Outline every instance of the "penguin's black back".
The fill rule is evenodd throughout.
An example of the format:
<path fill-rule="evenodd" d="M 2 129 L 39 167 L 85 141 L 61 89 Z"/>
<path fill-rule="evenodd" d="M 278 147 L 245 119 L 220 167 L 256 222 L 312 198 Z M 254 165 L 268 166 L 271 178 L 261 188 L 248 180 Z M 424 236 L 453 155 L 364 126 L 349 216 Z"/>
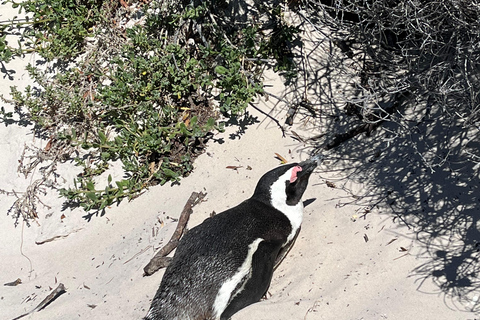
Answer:
<path fill-rule="evenodd" d="M 248 254 L 249 247 L 256 239 L 262 239 L 252 258 L 252 271 L 250 275 L 250 280 L 243 284 L 243 290 L 231 300 L 220 319 L 227 319 L 237 311 L 250 304 L 259 301 L 268 288 L 272 276 L 274 263 L 279 251 L 285 243 L 292 230 L 290 222 L 286 216 L 276 209 L 263 202 L 251 198 L 233 208 L 207 219 L 201 224 L 187 232 L 179 244 L 173 259 L 163 277 L 162 282 L 154 298 L 151 311 L 154 315 L 153 319 L 196 319 L 200 320 L 215 319 L 213 305 L 222 284 L 233 276 L 243 264 Z"/>

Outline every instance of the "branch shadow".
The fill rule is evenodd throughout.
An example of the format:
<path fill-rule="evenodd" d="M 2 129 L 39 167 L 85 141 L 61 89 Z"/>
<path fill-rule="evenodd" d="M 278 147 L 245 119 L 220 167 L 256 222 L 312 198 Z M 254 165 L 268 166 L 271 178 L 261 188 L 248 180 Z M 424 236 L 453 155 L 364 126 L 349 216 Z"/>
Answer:
<path fill-rule="evenodd" d="M 394 103 L 397 107 L 387 120 L 378 120 L 378 124 L 357 133 L 334 148 L 326 147 L 339 135 L 366 123 L 357 110 L 349 110 L 350 102 L 357 102 L 362 98 L 357 86 L 362 80 L 359 51 L 346 52 L 334 44 L 335 37 L 321 30 L 310 29 L 305 25 L 301 52 L 296 55 L 297 63 L 303 66 L 296 81 L 284 93 L 285 100 L 292 104 L 298 102 L 300 93 L 306 91 L 310 107 L 316 112 L 302 108 L 298 110 L 296 122 L 309 121 L 311 125 L 303 140 L 318 152 L 326 153 L 330 163 L 331 173 L 338 177 L 345 191 L 354 196 L 341 199 L 342 205 L 357 204 L 385 209 L 381 210 L 397 218 L 414 231 L 417 243 L 421 245 L 421 251 L 418 256 L 423 262 L 416 266 L 410 275 L 418 285 L 418 290 L 425 293 L 424 284 L 428 281 L 434 283 L 441 294 L 459 310 L 480 313 L 480 305 L 478 301 L 480 264 L 480 210 L 480 188 L 478 182 L 480 177 L 479 130 L 465 125 L 457 118 L 447 113 L 440 103 L 420 99 L 415 95 L 403 95 L 387 96 L 378 98 L 380 107 Z M 357 183 L 363 188 L 351 189 L 348 181 Z"/>
<path fill-rule="evenodd" d="M 256 117 L 252 115 L 247 111 L 242 115 L 234 116 L 233 116 L 228 119 L 225 123 L 225 126 L 230 127 L 235 127 L 236 131 L 235 132 L 230 134 L 228 138 L 232 140 L 239 139 L 245 134 L 247 128 L 252 125 L 261 121 Z"/>

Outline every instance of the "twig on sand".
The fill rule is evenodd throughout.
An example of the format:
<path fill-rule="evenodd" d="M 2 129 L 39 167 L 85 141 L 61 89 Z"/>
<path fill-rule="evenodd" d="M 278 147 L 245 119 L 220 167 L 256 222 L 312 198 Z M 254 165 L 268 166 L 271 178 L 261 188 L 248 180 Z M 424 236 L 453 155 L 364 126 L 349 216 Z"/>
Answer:
<path fill-rule="evenodd" d="M 276 123 L 279 128 L 281 129 L 282 133 L 282 137 L 285 137 L 285 130 L 277 119 L 276 119 L 269 114 L 259 108 L 252 103 L 249 103 L 249 105 L 269 118 Z"/>
<path fill-rule="evenodd" d="M 40 303 L 36 308 L 29 312 L 21 315 L 11 320 L 16 320 L 24 317 L 35 312 L 41 311 L 43 309 L 52 302 L 58 297 L 62 294 L 66 292 L 66 290 L 65 286 L 61 283 L 56 287 L 58 288 L 55 289 L 43 300 Z"/>
<path fill-rule="evenodd" d="M 316 300 L 313 305 L 313 306 L 308 309 L 304 317 L 304 320 L 306 320 L 308 315 L 310 312 L 314 312 L 316 307 L 318 307 L 320 303 L 320 301 L 318 300 Z"/>
<path fill-rule="evenodd" d="M 139 252 L 134 255 L 134 256 L 123 263 L 124 264 L 126 264 L 134 259 L 145 252 L 149 249 L 153 247 L 152 245 L 149 245 L 143 249 Z"/>
<path fill-rule="evenodd" d="M 182 211 L 175 231 L 168 243 L 158 251 L 155 255 L 150 261 L 144 268 L 144 276 L 148 276 L 153 274 L 161 268 L 167 267 L 171 260 L 167 255 L 176 248 L 183 233 L 190 216 L 192 212 L 192 208 L 201 201 L 206 195 L 206 193 L 198 192 L 192 192 L 184 207 Z"/>

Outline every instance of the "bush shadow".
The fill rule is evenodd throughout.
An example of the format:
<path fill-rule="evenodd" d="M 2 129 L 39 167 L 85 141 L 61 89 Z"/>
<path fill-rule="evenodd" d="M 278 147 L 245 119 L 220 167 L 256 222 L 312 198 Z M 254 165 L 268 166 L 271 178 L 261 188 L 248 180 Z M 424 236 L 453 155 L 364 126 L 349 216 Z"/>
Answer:
<path fill-rule="evenodd" d="M 301 23 L 304 27 L 301 52 L 297 54 L 298 64 L 302 66 L 297 81 L 284 92 L 287 102 L 293 104 L 298 102 L 300 93 L 305 91 L 310 109 L 300 108 L 297 113 L 297 121 L 309 120 L 312 125 L 302 140 L 319 152 L 326 153 L 330 162 L 331 174 L 338 176 L 349 196 L 341 200 L 343 205 L 353 204 L 379 208 L 403 222 L 406 226 L 414 231 L 416 243 L 421 245 L 419 256 L 423 262 L 415 267 L 410 275 L 418 285 L 418 291 L 426 291 L 424 283 L 433 282 L 441 293 L 460 310 L 478 313 L 480 308 L 477 295 L 480 289 L 479 273 L 480 241 L 480 213 L 478 209 L 480 202 L 480 188 L 478 183 L 480 164 L 478 130 L 464 124 L 461 120 L 445 111 L 442 105 L 434 101 L 418 98 L 419 91 L 412 94 L 405 89 L 396 94 L 377 97 L 373 106 L 387 111 L 388 118 L 365 121 L 364 115 L 359 112 L 357 104 L 365 98 L 359 90 L 357 84 L 363 81 L 361 72 L 364 68 L 358 51 L 346 52 L 335 43 L 335 37 L 323 30 L 313 29 L 305 23 L 305 16 Z M 354 190 L 344 181 L 352 181 L 363 187 Z"/>

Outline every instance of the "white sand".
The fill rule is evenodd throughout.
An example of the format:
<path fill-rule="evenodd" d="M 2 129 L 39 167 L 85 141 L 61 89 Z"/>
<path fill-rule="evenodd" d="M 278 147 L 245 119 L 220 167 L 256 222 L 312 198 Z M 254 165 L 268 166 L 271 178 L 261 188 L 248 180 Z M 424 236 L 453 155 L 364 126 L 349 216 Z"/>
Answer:
<path fill-rule="evenodd" d="M 223 139 L 223 143 L 211 141 L 206 152 L 195 161 L 195 171 L 178 186 L 160 186 L 152 188 L 138 199 L 108 209 L 105 216 L 94 217 L 87 223 L 81 210 L 61 211 L 61 202 L 53 192 L 45 198 L 53 209 L 40 208 L 40 218 L 29 227 L 13 226 L 14 220 L 5 214 L 15 198 L 2 195 L 0 199 L 0 285 L 20 278 L 23 283 L 17 286 L 0 286 L 0 319 L 11 319 L 33 309 L 61 282 L 66 286 L 67 292 L 41 311 L 28 316 L 23 319 L 138 319 L 145 315 L 162 277 L 163 270 L 149 277 L 142 277 L 143 269 L 158 248 L 167 241 L 175 228 L 175 223 L 166 216 L 177 218 L 192 191 L 208 192 L 207 200 L 195 207 L 189 224 L 190 228 L 204 220 L 213 210 L 218 213 L 237 204 L 251 195 L 258 179 L 263 173 L 279 164 L 273 155 L 277 152 L 293 162 L 308 158 L 307 150 L 295 139 L 283 137 L 276 124 L 255 110 L 250 109 L 260 122 L 249 126 L 239 139 L 228 139 L 239 128 L 230 126 L 225 133 L 215 135 L 215 139 Z M 439 288 L 428 280 L 419 288 L 421 280 L 412 270 L 422 262 L 417 256 L 422 247 L 415 240 L 415 232 L 394 221 L 389 213 L 374 211 L 352 222 L 352 215 L 361 216 L 355 206 L 335 207 L 349 195 L 340 190 L 329 188 L 321 176 L 327 165 L 322 165 L 314 173 L 304 198 L 315 200 L 306 207 L 302 231 L 293 249 L 275 273 L 269 290 L 268 299 L 242 310 L 232 319 L 339 319 L 473 319 L 476 315 L 458 311 L 452 299 L 445 296 Z M 0 124 L 0 143 L 4 156 L 0 158 L 0 189 L 23 191 L 29 182 L 16 172 L 17 164 L 24 142 L 31 143 L 33 139 L 29 127 Z M 12 82 L 2 74 L 0 89 L 2 94 L 8 94 L 10 85 L 24 86 L 27 82 L 22 66 L 33 57 L 28 55 L 25 59 L 16 59 L 6 67 L 16 70 Z M 273 106 L 271 102 L 259 104 L 262 110 L 268 111 Z M 2 20 L 6 18 L 8 6 L 1 6 Z M 56 236 L 60 237 L 40 245 L 36 243 Z M 226 166 L 242 166 L 238 171 L 227 169 Z M 400 252 L 399 247 L 407 248 L 408 252 Z M 45 145 L 45 141 L 36 141 L 37 145 Z M 280 91 L 282 85 L 274 83 Z"/>

